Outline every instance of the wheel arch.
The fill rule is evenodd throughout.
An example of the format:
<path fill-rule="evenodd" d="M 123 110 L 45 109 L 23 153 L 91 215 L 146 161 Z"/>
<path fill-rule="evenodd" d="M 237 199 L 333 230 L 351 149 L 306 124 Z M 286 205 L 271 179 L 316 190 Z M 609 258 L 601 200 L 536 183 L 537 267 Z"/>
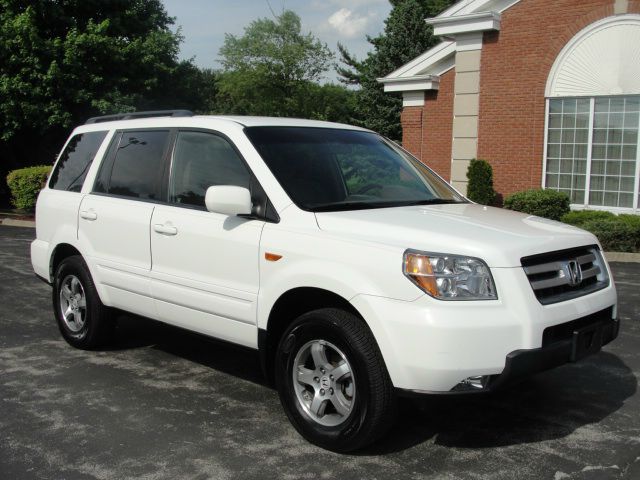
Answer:
<path fill-rule="evenodd" d="M 74 246 L 68 243 L 61 243 L 56 245 L 52 251 L 50 258 L 49 273 L 50 278 L 53 282 L 55 272 L 58 266 L 64 259 L 76 255 L 83 257 L 79 250 Z"/>
<path fill-rule="evenodd" d="M 270 311 L 265 329 L 259 328 L 258 333 L 258 345 L 262 370 L 268 382 L 273 385 L 273 371 L 275 354 L 281 337 L 288 325 L 301 315 L 310 311 L 322 308 L 338 308 L 349 312 L 364 320 L 360 312 L 344 297 L 332 291 L 315 287 L 296 287 L 281 294 L 274 304 Z"/>

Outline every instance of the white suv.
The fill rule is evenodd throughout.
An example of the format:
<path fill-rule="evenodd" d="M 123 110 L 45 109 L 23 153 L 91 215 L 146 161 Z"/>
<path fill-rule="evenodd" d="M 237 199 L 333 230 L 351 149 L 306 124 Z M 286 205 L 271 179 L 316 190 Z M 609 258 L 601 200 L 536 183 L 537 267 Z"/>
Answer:
<path fill-rule="evenodd" d="M 392 422 L 396 396 L 403 393 L 459 393 L 492 391 L 505 383 L 594 353 L 617 336 L 616 290 L 595 236 L 558 222 L 471 203 L 405 150 L 369 130 L 339 124 L 279 118 L 193 116 L 189 111 L 168 111 L 93 118 L 72 132 L 37 203 L 37 238 L 31 245 L 34 272 L 53 286 L 53 308 L 62 336 L 74 347 L 89 349 L 108 342 L 115 330 L 112 309 L 122 310 L 259 350 L 265 374 L 275 382 L 286 413 L 297 430 L 312 443 L 337 451 L 354 450 L 379 438 Z"/>

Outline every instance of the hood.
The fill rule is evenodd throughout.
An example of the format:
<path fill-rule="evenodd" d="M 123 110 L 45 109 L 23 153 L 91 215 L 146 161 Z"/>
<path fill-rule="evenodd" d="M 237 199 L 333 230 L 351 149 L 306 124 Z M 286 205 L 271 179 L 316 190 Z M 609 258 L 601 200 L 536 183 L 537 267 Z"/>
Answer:
<path fill-rule="evenodd" d="M 333 212 L 315 213 L 320 230 L 362 240 L 380 243 L 405 249 L 409 248 L 437 253 L 459 254 L 481 258 L 491 267 L 515 267 L 521 265 L 520 259 L 525 256 L 579 246 L 597 244 L 596 238 L 588 232 L 559 222 L 502 209 L 473 204 L 445 204 L 441 205 L 416 206 Z"/>

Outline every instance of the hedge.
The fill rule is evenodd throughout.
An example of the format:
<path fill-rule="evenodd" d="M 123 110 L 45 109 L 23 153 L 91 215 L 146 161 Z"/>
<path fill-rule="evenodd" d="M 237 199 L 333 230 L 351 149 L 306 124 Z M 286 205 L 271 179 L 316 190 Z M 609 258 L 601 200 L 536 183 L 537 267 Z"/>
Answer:
<path fill-rule="evenodd" d="M 594 234 L 600 241 L 604 250 L 608 251 L 631 252 L 640 252 L 640 215 L 625 214 L 617 215 L 610 212 L 587 210 L 570 212 L 562 217 L 563 222 L 582 228 Z"/>
<path fill-rule="evenodd" d="M 630 214 L 621 214 L 617 216 L 620 221 L 628 225 L 637 230 L 640 236 L 640 215 Z"/>
<path fill-rule="evenodd" d="M 52 166 L 36 166 L 10 171 L 7 177 L 7 183 L 11 191 L 13 204 L 16 208 L 26 210 L 33 209 L 40 191 L 44 186 L 51 171 Z"/>
<path fill-rule="evenodd" d="M 572 211 L 562 216 L 561 221 L 575 226 L 582 227 L 586 222 L 594 221 L 611 220 L 617 218 L 615 214 L 607 211 L 585 210 L 575 210 L 577 211 Z"/>
<path fill-rule="evenodd" d="M 611 219 L 607 220 L 593 220 L 586 223 L 581 227 L 592 233 L 597 237 L 605 251 L 632 252 L 636 252 L 640 251 L 640 229 L 635 229 L 630 225 L 617 219 Z"/>
<path fill-rule="evenodd" d="M 505 198 L 504 207 L 508 209 L 542 217 L 554 220 L 560 220 L 562 216 L 570 212 L 570 204 L 569 197 L 564 193 L 553 190 L 533 189 L 514 193 Z"/>

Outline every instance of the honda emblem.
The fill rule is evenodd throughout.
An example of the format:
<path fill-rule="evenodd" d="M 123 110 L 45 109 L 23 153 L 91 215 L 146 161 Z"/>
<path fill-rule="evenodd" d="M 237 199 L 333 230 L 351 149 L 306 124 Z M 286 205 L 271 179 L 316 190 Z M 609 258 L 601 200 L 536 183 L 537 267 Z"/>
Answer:
<path fill-rule="evenodd" d="M 566 265 L 566 273 L 568 274 L 569 284 L 571 287 L 579 285 L 582 281 L 582 273 L 581 266 L 577 260 L 569 260 Z"/>

